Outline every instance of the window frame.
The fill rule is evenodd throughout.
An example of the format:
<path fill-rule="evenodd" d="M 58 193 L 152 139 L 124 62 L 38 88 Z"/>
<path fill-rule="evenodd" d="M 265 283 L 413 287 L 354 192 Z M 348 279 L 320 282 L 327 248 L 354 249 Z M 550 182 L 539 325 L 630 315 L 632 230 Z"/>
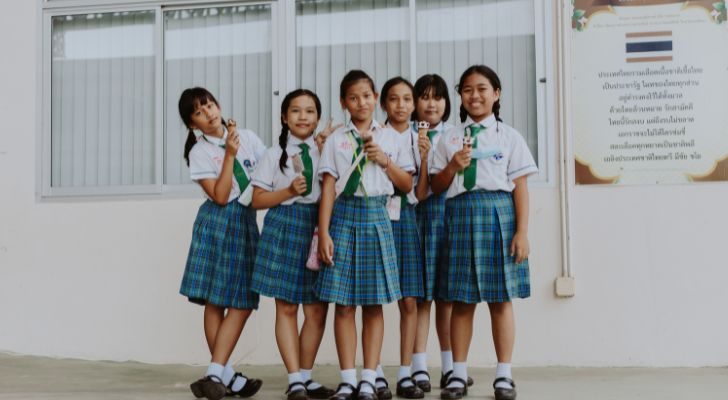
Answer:
<path fill-rule="evenodd" d="M 171 10 L 242 5 L 267 4 L 271 5 L 271 53 L 272 65 L 271 78 L 272 102 L 271 106 L 272 132 L 258 134 L 271 135 L 271 143 L 275 143 L 275 132 L 280 131 L 280 116 L 279 103 L 284 94 L 295 89 L 297 61 L 296 54 L 296 0 L 95 0 L 36 0 L 40 3 L 39 12 L 39 21 L 41 28 L 41 44 L 38 48 L 38 64 L 37 113 L 40 117 L 36 127 L 37 139 L 37 196 L 40 200 L 99 198 L 108 197 L 114 199 L 126 196 L 160 198 L 188 197 L 199 196 L 199 188 L 193 184 L 164 184 L 164 13 Z M 51 186 L 52 169 L 51 126 L 51 108 L 52 18 L 58 16 L 94 13 L 107 13 L 144 10 L 155 12 L 154 40 L 155 62 L 154 80 L 155 130 L 154 171 L 155 183 L 149 185 L 55 188 Z M 536 79 L 538 158 L 539 172 L 528 180 L 536 187 L 553 187 L 555 183 L 555 160 L 554 111 L 555 87 L 554 54 L 558 44 L 554 44 L 552 28 L 556 25 L 553 7 L 538 0 L 534 0 L 534 18 Z M 416 22 L 417 0 L 409 0 L 408 5 L 410 29 L 410 67 L 409 74 L 413 77 L 422 72 L 416 71 L 417 48 L 416 41 Z"/>

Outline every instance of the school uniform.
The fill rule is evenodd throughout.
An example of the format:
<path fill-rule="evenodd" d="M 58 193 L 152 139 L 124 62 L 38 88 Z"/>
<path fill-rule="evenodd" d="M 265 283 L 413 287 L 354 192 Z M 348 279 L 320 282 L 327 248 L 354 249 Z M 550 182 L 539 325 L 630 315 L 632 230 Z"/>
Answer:
<path fill-rule="evenodd" d="M 305 266 L 309 253 L 313 233 L 318 223 L 318 203 L 320 196 L 320 183 L 315 175 L 319 164 L 320 154 L 312 136 L 302 141 L 289 133 L 286 150 L 288 157 L 285 168 L 282 172 L 279 165 L 282 150 L 279 145 L 268 149 L 254 175 L 252 184 L 267 191 L 276 191 L 290 187 L 291 182 L 299 175 L 294 171 L 292 157 L 298 155 L 302 160 L 304 167 L 303 175 L 307 178 L 307 192 L 287 200 L 267 211 L 256 256 L 253 277 L 252 291 L 265 296 L 280 299 L 293 304 L 310 304 L 318 301 L 313 291 L 313 287 L 319 272 L 309 270 Z"/>
<path fill-rule="evenodd" d="M 415 184 L 409 193 L 404 193 L 396 189 L 392 200 L 400 202 L 400 216 L 398 220 L 391 220 L 392 228 L 399 269 L 400 289 L 403 297 L 409 297 L 424 298 L 424 272 L 422 266 L 422 258 L 420 237 L 415 212 L 415 206 L 418 202 L 415 193 Z M 405 132 L 399 133 L 391 126 L 387 126 L 399 135 L 401 148 L 405 151 L 410 153 L 415 164 L 419 163 L 417 145 L 418 133 L 410 128 Z M 416 184 L 417 174 L 414 178 Z"/>
<path fill-rule="evenodd" d="M 347 187 L 334 204 L 329 232 L 334 244 L 334 265 L 323 267 L 314 288 L 320 300 L 348 306 L 386 304 L 401 298 L 397 263 L 390 220 L 385 207 L 388 197 L 394 194 L 394 187 L 384 170 L 375 163 L 364 160 L 347 182 Z M 359 151 L 363 151 L 360 132 L 350 123 L 336 131 L 327 139 L 320 161 L 318 172 L 320 179 L 326 173 L 337 179 L 349 169 Z M 389 128 L 381 128 L 374 120 L 370 128 L 373 139 L 397 166 L 408 172 L 415 171 L 411 154 L 401 148 L 398 134 Z"/>
<path fill-rule="evenodd" d="M 236 156 L 235 174 L 227 204 L 223 207 L 215 203 L 209 198 L 200 206 L 193 228 L 192 239 L 180 290 L 192 302 L 203 305 L 208 303 L 223 307 L 230 307 L 240 309 L 257 309 L 259 301 L 258 294 L 251 291 L 250 287 L 254 256 L 258 235 L 255 211 L 241 194 L 250 192 L 250 178 L 260 158 L 265 150 L 265 146 L 251 130 L 238 130 L 241 145 Z M 221 173 L 225 152 L 224 145 L 227 132 L 222 139 L 203 135 L 189 152 L 191 180 L 198 181 L 205 179 L 217 179 Z"/>
<path fill-rule="evenodd" d="M 448 131 L 438 144 L 431 173 L 436 174 L 443 170 L 456 152 L 461 150 L 466 129 L 473 134 L 473 160 L 470 167 L 456 175 L 446 193 L 445 227 L 447 239 L 443 256 L 448 268 L 447 279 L 448 283 L 443 298 L 447 300 L 468 303 L 489 302 L 506 302 L 514 298 L 525 298 L 530 296 L 530 286 L 528 260 L 516 264 L 515 257 L 510 256 L 510 247 L 516 227 L 515 212 L 512 192 L 515 186 L 513 182 L 516 178 L 537 172 L 537 167 L 522 136 L 513 128 L 499 121 L 492 115 L 476 124 L 471 118 Z"/>

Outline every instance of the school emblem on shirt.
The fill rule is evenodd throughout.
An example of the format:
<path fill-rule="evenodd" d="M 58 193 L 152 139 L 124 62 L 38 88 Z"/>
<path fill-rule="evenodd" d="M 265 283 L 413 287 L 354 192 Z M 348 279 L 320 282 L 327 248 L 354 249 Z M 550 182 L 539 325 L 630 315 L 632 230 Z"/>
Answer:
<path fill-rule="evenodd" d="M 349 151 L 353 150 L 352 144 L 348 141 L 342 141 L 341 143 L 340 141 L 339 148 L 340 150 Z"/>
<path fill-rule="evenodd" d="M 450 144 L 453 145 L 459 145 L 462 143 L 462 139 L 456 135 L 452 135 L 450 138 Z"/>

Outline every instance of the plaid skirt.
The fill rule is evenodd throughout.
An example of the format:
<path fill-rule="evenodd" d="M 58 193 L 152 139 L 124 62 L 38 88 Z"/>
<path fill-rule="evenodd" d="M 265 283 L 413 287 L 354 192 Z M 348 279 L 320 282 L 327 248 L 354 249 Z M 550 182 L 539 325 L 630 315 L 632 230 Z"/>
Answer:
<path fill-rule="evenodd" d="M 291 205 L 280 205 L 269 210 L 266 215 L 263 229 L 258 246 L 253 274 L 252 290 L 264 296 L 280 299 L 293 304 L 310 304 L 318 301 L 313 291 L 313 285 L 317 278 L 318 272 L 308 270 L 305 266 L 308 257 L 313 233 L 318 221 L 318 204 L 303 204 L 295 203 Z"/>
<path fill-rule="evenodd" d="M 486 302 L 490 303 L 507 302 L 514 298 L 525 298 L 530 296 L 530 285 L 528 259 L 516 265 L 515 258 L 509 255 L 509 250 L 516 226 L 514 206 L 511 193 L 502 191 L 488 191 L 480 190 L 462 194 L 448 200 L 446 204 L 445 225 L 447 235 L 444 258 L 448 266 L 446 300 L 468 303 Z"/>
<path fill-rule="evenodd" d="M 259 235 L 256 220 L 256 212 L 251 208 L 246 207 L 234 200 L 225 206 L 220 206 L 209 200 L 200 206 L 193 228 L 192 239 L 180 290 L 181 294 L 187 296 L 191 302 L 203 305 L 208 303 L 223 307 L 229 307 L 239 309 L 258 309 L 259 295 L 250 290 L 255 251 Z"/>
<path fill-rule="evenodd" d="M 391 225 L 385 206 L 387 200 L 386 196 L 364 198 L 352 196 L 341 196 L 335 202 L 329 231 L 334 244 L 334 266 L 323 265 L 313 289 L 320 300 L 346 306 L 360 306 L 385 304 L 401 299 L 399 277 Z"/>
<path fill-rule="evenodd" d="M 400 219 L 397 221 L 391 221 L 397 258 L 397 262 L 399 267 L 399 281 L 402 297 L 415 297 L 420 298 L 424 297 L 424 275 L 422 265 L 422 257 L 420 245 L 420 236 L 418 230 L 414 206 L 409 204 L 400 210 Z"/>
<path fill-rule="evenodd" d="M 430 301 L 434 299 L 441 299 L 439 292 L 446 290 L 447 269 L 442 262 L 442 253 L 444 249 L 445 241 L 445 229 L 444 225 L 445 211 L 445 193 L 438 195 L 432 195 L 423 202 L 420 202 L 415 208 L 417 216 L 417 222 L 420 233 L 421 245 L 424 269 L 423 275 L 424 283 L 424 294 L 423 299 Z"/>

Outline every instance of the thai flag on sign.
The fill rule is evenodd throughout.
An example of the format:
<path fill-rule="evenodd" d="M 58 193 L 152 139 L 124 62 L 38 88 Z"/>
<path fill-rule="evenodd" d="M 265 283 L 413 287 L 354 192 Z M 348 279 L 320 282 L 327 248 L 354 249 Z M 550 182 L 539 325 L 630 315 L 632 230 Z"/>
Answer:
<path fill-rule="evenodd" d="M 673 60 L 673 43 L 671 31 L 656 31 L 652 32 L 638 32 L 626 33 L 626 60 L 628 63 L 649 62 L 664 62 Z"/>

